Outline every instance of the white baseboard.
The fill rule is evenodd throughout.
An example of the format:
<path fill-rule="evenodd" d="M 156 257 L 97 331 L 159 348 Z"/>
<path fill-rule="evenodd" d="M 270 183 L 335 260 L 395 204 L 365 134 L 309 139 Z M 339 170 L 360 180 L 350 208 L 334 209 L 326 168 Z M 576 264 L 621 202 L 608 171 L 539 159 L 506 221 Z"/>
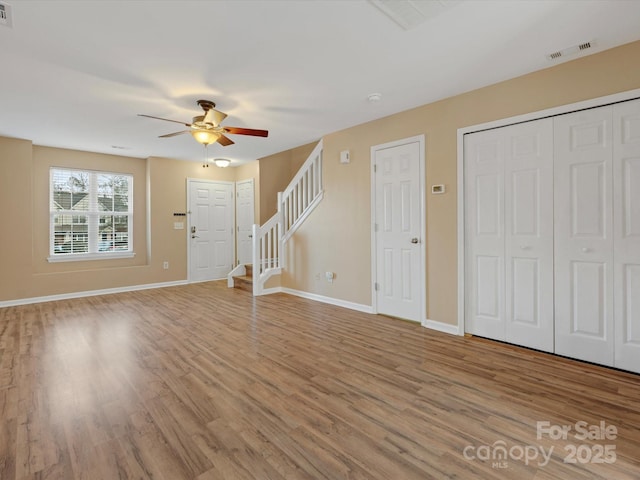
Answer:
<path fill-rule="evenodd" d="M 448 324 L 428 319 L 421 324 L 426 328 L 427 328 L 449 334 L 454 335 L 460 335 L 458 325 Z"/>
<path fill-rule="evenodd" d="M 27 298 L 5 301 L 0 301 L 0 308 L 23 305 L 70 299 L 127 292 L 183 285 L 190 283 L 184 279 L 180 281 L 166 282 L 149 284 L 137 285 L 96 290 L 69 293 Z"/>
<path fill-rule="evenodd" d="M 263 289 L 262 291 L 258 296 L 273 294 L 278 293 L 282 293 L 283 291 L 282 287 L 273 287 L 271 288 Z"/>
<path fill-rule="evenodd" d="M 365 313 L 373 313 L 373 310 L 371 306 L 356 303 L 324 296 L 307 292 L 292 289 L 283 287 L 281 291 L 285 293 L 304 298 L 353 310 L 359 311 Z"/>

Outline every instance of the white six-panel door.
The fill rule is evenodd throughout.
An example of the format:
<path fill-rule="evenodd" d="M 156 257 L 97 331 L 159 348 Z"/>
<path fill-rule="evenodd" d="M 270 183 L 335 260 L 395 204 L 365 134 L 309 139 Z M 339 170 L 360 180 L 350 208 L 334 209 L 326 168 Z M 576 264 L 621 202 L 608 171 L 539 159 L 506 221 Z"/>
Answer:
<path fill-rule="evenodd" d="M 613 107 L 614 157 L 613 161 L 614 217 L 614 281 L 615 339 L 615 354 L 614 365 L 619 368 L 640 372 L 640 101 L 620 103 Z"/>
<path fill-rule="evenodd" d="M 613 248 L 612 115 L 610 106 L 560 116 L 555 118 L 555 229 L 555 331 L 556 353 L 611 366 L 614 356 L 613 327 Z"/>
<path fill-rule="evenodd" d="M 204 281 L 225 278 L 233 267 L 234 249 L 234 208 L 233 183 L 189 180 L 188 185 L 188 208 L 190 213 L 189 224 L 189 281 Z"/>
<path fill-rule="evenodd" d="M 553 218 L 548 215 L 553 206 L 553 181 L 552 120 L 546 119 L 478 133 L 465 137 L 465 188 L 467 203 L 465 207 L 467 249 L 466 277 L 467 281 L 466 324 L 468 332 L 547 351 L 553 351 Z"/>
<path fill-rule="evenodd" d="M 415 321 L 422 321 L 422 300 L 425 293 L 422 273 L 425 267 L 422 251 L 422 224 L 423 212 L 421 196 L 421 179 L 423 175 L 421 167 L 421 141 L 411 141 L 407 143 L 379 149 L 374 152 L 375 166 L 375 228 L 376 282 L 378 287 L 375 291 L 377 312 Z"/>

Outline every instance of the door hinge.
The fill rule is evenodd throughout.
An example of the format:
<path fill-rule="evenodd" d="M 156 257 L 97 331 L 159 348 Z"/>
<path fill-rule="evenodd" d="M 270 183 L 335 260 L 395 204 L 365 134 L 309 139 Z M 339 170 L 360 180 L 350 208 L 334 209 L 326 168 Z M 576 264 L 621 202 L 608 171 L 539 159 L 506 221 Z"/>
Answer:
<path fill-rule="evenodd" d="M 374 225 L 374 232 L 378 232 L 378 225 L 376 222 Z"/>
<path fill-rule="evenodd" d="M 375 291 L 379 291 L 379 283 L 375 282 L 374 285 L 374 289 Z"/>
<path fill-rule="evenodd" d="M 377 173 L 377 164 L 375 164 L 374 163 L 373 168 L 374 173 Z"/>

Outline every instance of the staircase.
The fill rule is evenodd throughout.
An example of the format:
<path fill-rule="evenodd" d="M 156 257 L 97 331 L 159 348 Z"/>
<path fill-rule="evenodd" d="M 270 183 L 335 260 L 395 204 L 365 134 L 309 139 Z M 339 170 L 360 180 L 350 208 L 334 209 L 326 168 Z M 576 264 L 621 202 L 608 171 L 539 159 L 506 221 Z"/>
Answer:
<path fill-rule="evenodd" d="M 243 273 L 232 276 L 233 282 L 233 287 L 239 289 L 247 291 L 253 293 L 253 264 L 247 264 L 245 265 L 241 265 L 241 267 L 244 267 L 245 272 L 235 272 L 238 273 Z"/>
<path fill-rule="evenodd" d="M 228 276 L 228 286 L 252 291 L 253 295 L 262 295 L 266 293 L 264 287 L 266 283 L 272 276 L 280 274 L 286 268 L 285 261 L 285 250 L 287 242 L 323 198 L 322 177 L 322 139 L 283 192 L 278 193 L 277 212 L 263 226 L 253 224 L 253 265 L 239 265 Z"/>

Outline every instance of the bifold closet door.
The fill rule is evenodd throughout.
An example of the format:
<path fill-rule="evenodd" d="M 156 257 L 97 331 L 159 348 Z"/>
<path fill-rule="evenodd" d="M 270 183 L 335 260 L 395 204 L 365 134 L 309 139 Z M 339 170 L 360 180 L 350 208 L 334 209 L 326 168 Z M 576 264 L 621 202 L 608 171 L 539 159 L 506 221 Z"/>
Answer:
<path fill-rule="evenodd" d="M 465 276 L 466 280 L 465 319 L 466 331 L 473 334 L 547 351 L 553 351 L 553 219 L 550 213 L 553 208 L 553 126 L 550 118 L 467 135 L 465 139 Z"/>
<path fill-rule="evenodd" d="M 614 142 L 613 176 L 614 180 L 614 293 L 615 318 L 615 356 L 614 365 L 619 368 L 630 370 L 640 373 L 640 99 L 613 106 Z"/>
<path fill-rule="evenodd" d="M 554 118 L 554 145 L 555 193 L 554 197 L 555 233 L 555 353 L 606 365 L 614 365 L 613 262 L 613 188 L 612 107 L 602 107 L 560 116 Z"/>

